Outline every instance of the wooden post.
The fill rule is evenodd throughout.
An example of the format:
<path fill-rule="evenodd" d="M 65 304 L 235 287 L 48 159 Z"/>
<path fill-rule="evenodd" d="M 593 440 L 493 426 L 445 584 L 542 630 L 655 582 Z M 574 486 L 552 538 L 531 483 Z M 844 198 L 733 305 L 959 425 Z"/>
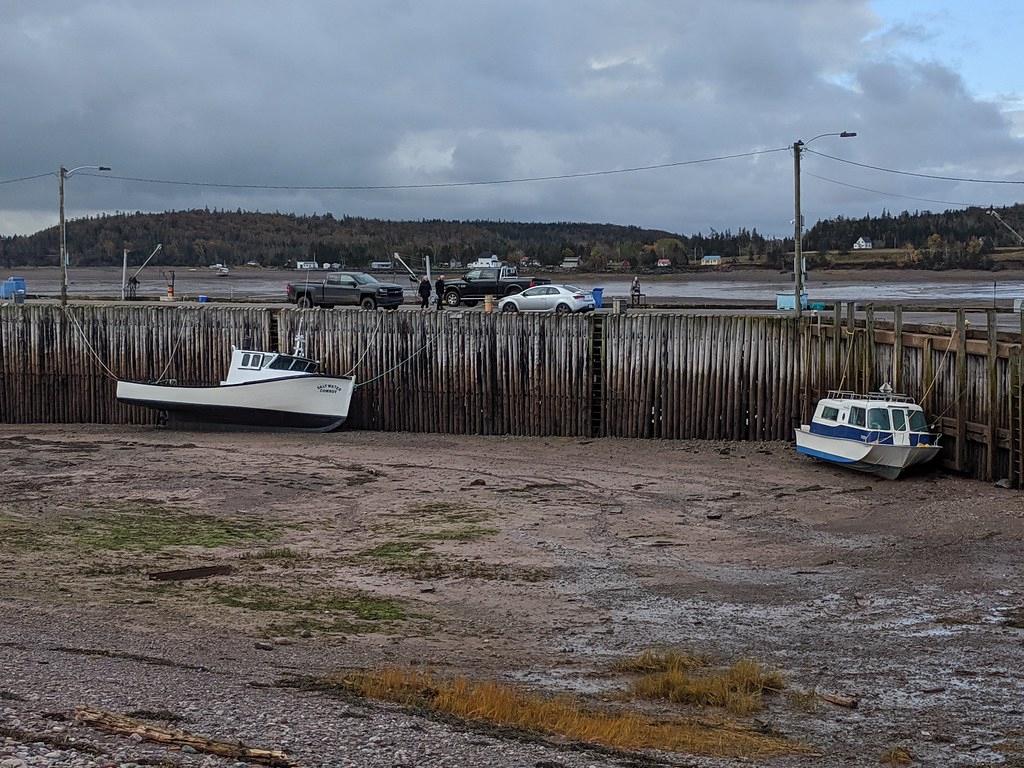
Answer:
<path fill-rule="evenodd" d="M 926 415 L 931 415 L 933 410 L 932 405 L 934 398 L 934 394 L 933 379 L 935 374 L 934 370 L 933 351 L 933 337 L 929 335 L 924 338 L 922 350 L 922 379 L 921 386 L 924 387 L 925 393 L 920 404 Z"/>
<path fill-rule="evenodd" d="M 956 447 L 955 466 L 957 471 L 965 471 L 967 454 L 966 437 L 966 410 L 964 399 L 967 383 L 967 348 L 966 325 L 966 313 L 964 309 L 958 309 L 956 316 L 956 329 L 957 343 L 955 369 L 956 427 Z"/>
<path fill-rule="evenodd" d="M 997 450 L 997 426 L 999 422 L 998 381 L 997 355 L 998 349 L 997 317 L 995 309 L 989 309 L 986 313 L 988 345 L 987 352 L 986 378 L 988 385 L 988 421 L 986 455 L 986 472 L 985 479 L 991 481 L 995 479 L 995 465 Z"/>
<path fill-rule="evenodd" d="M 865 310 L 866 320 L 865 346 L 864 349 L 864 386 L 863 391 L 866 393 L 871 391 L 875 386 L 876 373 L 875 370 L 875 333 L 874 310 L 873 304 L 868 304 Z"/>
<path fill-rule="evenodd" d="M 843 335 L 842 328 L 842 302 L 837 302 L 834 308 L 833 319 L 833 331 L 832 336 L 833 340 L 832 371 L 830 386 L 825 388 L 826 390 L 839 388 L 839 381 L 842 374 L 842 339 Z"/>
<path fill-rule="evenodd" d="M 852 390 L 858 389 L 859 362 L 856 348 L 857 344 L 856 303 L 851 301 L 847 305 L 847 341 L 850 346 L 845 359 L 846 360 L 848 388 Z"/>
<path fill-rule="evenodd" d="M 902 306 L 897 305 L 895 309 L 894 314 L 894 340 L 893 353 L 892 386 L 895 392 L 900 392 L 903 384 L 903 377 L 902 373 L 903 361 L 903 321 Z"/>

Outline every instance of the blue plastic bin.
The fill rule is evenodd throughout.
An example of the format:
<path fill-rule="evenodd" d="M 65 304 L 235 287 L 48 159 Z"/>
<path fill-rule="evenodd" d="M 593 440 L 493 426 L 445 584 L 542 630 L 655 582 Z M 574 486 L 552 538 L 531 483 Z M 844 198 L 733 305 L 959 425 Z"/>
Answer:
<path fill-rule="evenodd" d="M 207 303 L 208 301 L 208 296 L 206 295 L 198 295 L 197 299 L 199 304 L 200 303 Z"/>
<path fill-rule="evenodd" d="M 595 308 L 601 308 L 603 305 L 603 287 L 592 288 L 592 295 L 594 300 Z"/>
<path fill-rule="evenodd" d="M 8 299 L 13 298 L 19 291 L 24 295 L 27 291 L 26 280 L 22 277 L 10 276 L 0 286 L 0 298 Z"/>

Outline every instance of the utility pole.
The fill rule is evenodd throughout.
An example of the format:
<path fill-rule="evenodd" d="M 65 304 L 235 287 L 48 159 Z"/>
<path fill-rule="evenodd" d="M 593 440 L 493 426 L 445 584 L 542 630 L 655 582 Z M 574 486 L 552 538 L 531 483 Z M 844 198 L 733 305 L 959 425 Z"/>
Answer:
<path fill-rule="evenodd" d="M 802 271 L 802 223 L 800 185 L 800 162 L 801 152 L 804 145 L 801 140 L 796 140 L 793 145 L 794 171 L 794 280 L 795 301 L 794 308 L 795 317 L 800 318 L 802 310 L 801 299 L 803 290 Z"/>
<path fill-rule="evenodd" d="M 67 170 L 62 164 L 59 169 L 59 255 L 61 267 L 61 307 L 66 306 L 67 302 L 67 290 L 68 284 L 65 230 L 64 186 Z"/>
<path fill-rule="evenodd" d="M 66 230 L 65 221 L 64 194 L 65 180 L 79 170 L 88 169 L 98 170 L 102 172 L 112 170 L 107 166 L 79 166 L 70 170 L 61 165 L 59 169 L 59 244 L 61 268 L 61 307 L 66 306 L 67 302 L 68 272 L 68 257 L 66 243 Z"/>

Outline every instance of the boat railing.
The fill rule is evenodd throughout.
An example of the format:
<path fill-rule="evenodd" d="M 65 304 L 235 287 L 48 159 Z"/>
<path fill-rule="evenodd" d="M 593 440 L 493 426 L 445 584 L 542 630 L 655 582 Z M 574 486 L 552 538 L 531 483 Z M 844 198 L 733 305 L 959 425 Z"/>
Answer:
<path fill-rule="evenodd" d="M 879 401 L 913 403 L 914 399 L 907 395 L 882 392 L 870 392 L 866 394 L 862 394 L 850 391 L 836 390 L 830 390 L 827 395 L 827 399 L 843 400 L 856 400 Z"/>

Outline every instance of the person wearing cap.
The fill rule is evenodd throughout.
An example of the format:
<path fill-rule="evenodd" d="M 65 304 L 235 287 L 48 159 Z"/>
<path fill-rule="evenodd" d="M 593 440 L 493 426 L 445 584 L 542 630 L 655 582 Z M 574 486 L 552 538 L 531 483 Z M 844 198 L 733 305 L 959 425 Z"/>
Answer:
<path fill-rule="evenodd" d="M 443 301 L 445 286 L 445 275 L 441 274 L 438 278 L 435 283 L 434 289 L 436 294 L 436 303 L 438 311 L 443 309 Z"/>

